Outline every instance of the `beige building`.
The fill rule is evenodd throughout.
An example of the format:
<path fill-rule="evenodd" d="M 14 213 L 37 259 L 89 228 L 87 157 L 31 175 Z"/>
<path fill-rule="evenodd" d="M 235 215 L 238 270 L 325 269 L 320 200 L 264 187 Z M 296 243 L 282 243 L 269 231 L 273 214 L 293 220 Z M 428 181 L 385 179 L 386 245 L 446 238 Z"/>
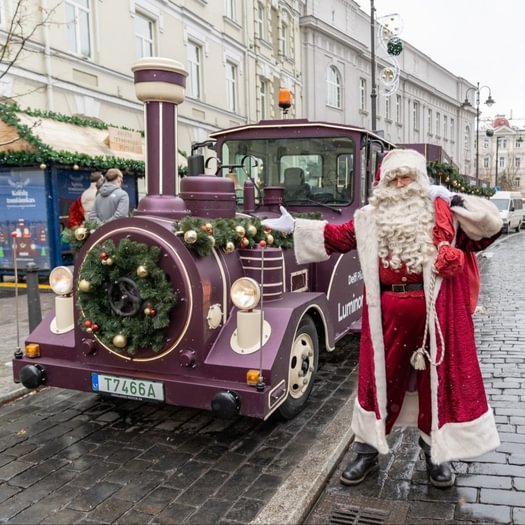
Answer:
<path fill-rule="evenodd" d="M 23 24 L 25 36 L 34 30 L 25 49 L 6 73 L 7 61 L 0 65 L 0 95 L 16 100 L 20 106 L 98 118 L 109 124 L 136 129 L 143 128 L 143 106 L 135 97 L 131 68 L 137 59 L 147 55 L 169 57 L 181 62 L 188 71 L 186 100 L 179 109 L 178 147 L 189 154 L 192 142 L 206 140 L 210 131 L 279 116 L 276 100 L 280 87 L 292 90 L 294 103 L 289 113 L 290 117 L 342 122 L 371 127 L 370 97 L 372 86 L 370 40 L 370 19 L 353 0 L 170 0 L 6 0 L 0 4 L 0 39 L 6 39 L 14 12 L 19 5 L 28 11 Z M 464 173 L 473 174 L 475 114 L 460 105 L 473 85 L 454 75 L 407 43 L 398 59 L 399 73 L 396 87 L 391 89 L 392 58 L 377 44 L 377 130 L 395 143 L 429 143 L 441 146 L 447 155 Z M 14 44 L 9 47 L 12 58 L 17 48 Z"/>
<path fill-rule="evenodd" d="M 186 101 L 179 109 L 179 148 L 189 153 L 192 142 L 205 140 L 210 131 L 278 115 L 273 102 L 280 87 L 287 87 L 294 93 L 295 105 L 290 111 L 291 115 L 301 114 L 302 86 L 299 80 L 300 61 L 298 0 L 276 0 L 260 2 L 236 0 L 6 0 L 0 4 L 0 40 L 6 41 L 13 16 L 22 18 L 24 37 L 33 32 L 25 48 L 7 73 L 5 60 L 0 66 L 2 77 L 1 96 L 15 100 L 21 107 L 30 107 L 64 114 L 99 118 L 109 124 L 137 129 L 143 128 L 143 105 L 136 99 L 131 68 L 138 58 L 145 56 L 161 56 L 176 59 L 188 70 Z M 17 47 L 14 43 L 9 46 L 12 58 Z"/>

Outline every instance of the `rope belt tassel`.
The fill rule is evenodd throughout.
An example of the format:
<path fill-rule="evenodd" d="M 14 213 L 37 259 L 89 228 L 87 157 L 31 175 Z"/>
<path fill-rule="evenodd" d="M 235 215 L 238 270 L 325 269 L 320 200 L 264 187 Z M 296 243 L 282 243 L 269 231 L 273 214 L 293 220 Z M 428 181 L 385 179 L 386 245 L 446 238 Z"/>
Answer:
<path fill-rule="evenodd" d="M 425 370 L 426 368 L 425 357 L 425 351 L 423 348 L 419 348 L 415 351 L 414 351 L 410 359 L 410 363 L 416 371 L 417 370 Z"/>

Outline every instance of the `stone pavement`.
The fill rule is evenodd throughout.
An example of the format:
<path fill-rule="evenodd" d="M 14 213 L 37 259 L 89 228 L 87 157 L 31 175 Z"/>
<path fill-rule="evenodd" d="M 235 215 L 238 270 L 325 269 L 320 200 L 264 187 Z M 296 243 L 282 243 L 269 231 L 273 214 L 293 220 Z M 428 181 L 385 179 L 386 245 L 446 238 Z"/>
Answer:
<path fill-rule="evenodd" d="M 290 422 L 262 421 L 242 417 L 227 421 L 214 418 L 207 412 L 97 396 L 93 394 L 47 388 L 0 406 L 0 523 L 186 523 L 235 525 L 251 523 L 264 524 L 376 523 L 441 524 L 502 523 L 525 524 L 525 290 L 524 281 L 525 234 L 506 235 L 481 257 L 482 287 L 478 312 L 475 316 L 479 353 L 488 393 L 496 415 L 502 443 L 498 450 L 479 459 L 454 464 L 457 474 L 456 487 L 442 491 L 429 486 L 413 428 L 391 433 L 392 453 L 381 458 L 380 474 L 353 488 L 340 486 L 338 478 L 349 456 L 346 448 L 353 437 L 349 429 L 356 378 L 357 338 L 348 338 L 323 361 L 310 402 L 303 413 Z M 13 319 L 13 307 L 0 298 L 3 363 L 9 360 L 15 347 L 13 327 L 3 321 L 6 315 Z M 12 381 L 4 365 L 1 382 Z M 42 302 L 52 300 L 50 293 Z"/>

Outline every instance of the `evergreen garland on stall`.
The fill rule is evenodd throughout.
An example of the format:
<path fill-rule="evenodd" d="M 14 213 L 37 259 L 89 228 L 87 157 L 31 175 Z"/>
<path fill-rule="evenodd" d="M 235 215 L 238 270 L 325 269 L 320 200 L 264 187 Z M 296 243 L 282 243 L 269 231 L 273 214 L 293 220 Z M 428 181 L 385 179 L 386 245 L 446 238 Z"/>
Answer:
<path fill-rule="evenodd" d="M 96 229 L 99 225 L 94 221 L 86 220 L 83 224 L 72 228 L 64 228 L 61 234 L 61 242 L 65 244 L 69 244 L 72 252 L 75 254 L 79 251 L 87 239 Z"/>
<path fill-rule="evenodd" d="M 80 269 L 78 281 L 78 295 L 77 304 L 81 312 L 79 323 L 83 330 L 92 334 L 107 347 L 117 352 L 133 355 L 142 349 L 160 352 L 165 344 L 164 330 L 169 324 L 169 313 L 177 301 L 165 273 L 159 266 L 160 249 L 155 246 L 149 247 L 145 244 L 123 239 L 117 246 L 111 241 L 107 241 L 91 250 L 87 255 Z M 122 282 L 125 286 L 135 288 L 136 294 L 137 311 L 125 311 L 125 316 L 115 311 L 111 305 L 119 302 L 111 295 L 112 287 L 117 287 Z"/>

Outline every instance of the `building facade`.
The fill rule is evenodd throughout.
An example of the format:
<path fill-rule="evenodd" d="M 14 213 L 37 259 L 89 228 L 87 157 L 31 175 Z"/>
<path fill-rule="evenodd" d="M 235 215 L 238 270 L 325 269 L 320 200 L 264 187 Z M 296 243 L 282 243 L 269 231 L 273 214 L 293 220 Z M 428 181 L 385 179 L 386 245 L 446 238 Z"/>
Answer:
<path fill-rule="evenodd" d="M 32 32 L 25 48 L 11 65 L 3 59 L 0 69 L 0 95 L 23 106 L 100 119 L 109 124 L 137 129 L 143 128 L 143 106 L 135 97 L 131 68 L 137 59 L 146 56 L 162 56 L 178 60 L 188 71 L 186 100 L 179 108 L 178 147 L 189 154 L 192 143 L 204 141 L 211 131 L 280 116 L 276 101 L 280 87 L 291 89 L 294 103 L 287 116 L 371 127 L 372 58 L 370 35 L 370 17 L 351 0 L 5 0 L 0 11 L 0 40 L 5 42 L 9 35 L 10 21 L 24 8 L 24 36 Z M 398 57 L 399 79 L 395 90 L 385 88 L 392 58 L 379 44 L 374 55 L 377 61 L 377 131 L 396 144 L 428 143 L 441 146 L 448 159 L 456 164 L 462 173 L 471 174 L 474 162 L 475 112 L 460 106 L 472 84 L 448 71 L 405 42 L 403 50 Z M 16 49 L 15 43 L 8 43 L 12 58 Z"/>

